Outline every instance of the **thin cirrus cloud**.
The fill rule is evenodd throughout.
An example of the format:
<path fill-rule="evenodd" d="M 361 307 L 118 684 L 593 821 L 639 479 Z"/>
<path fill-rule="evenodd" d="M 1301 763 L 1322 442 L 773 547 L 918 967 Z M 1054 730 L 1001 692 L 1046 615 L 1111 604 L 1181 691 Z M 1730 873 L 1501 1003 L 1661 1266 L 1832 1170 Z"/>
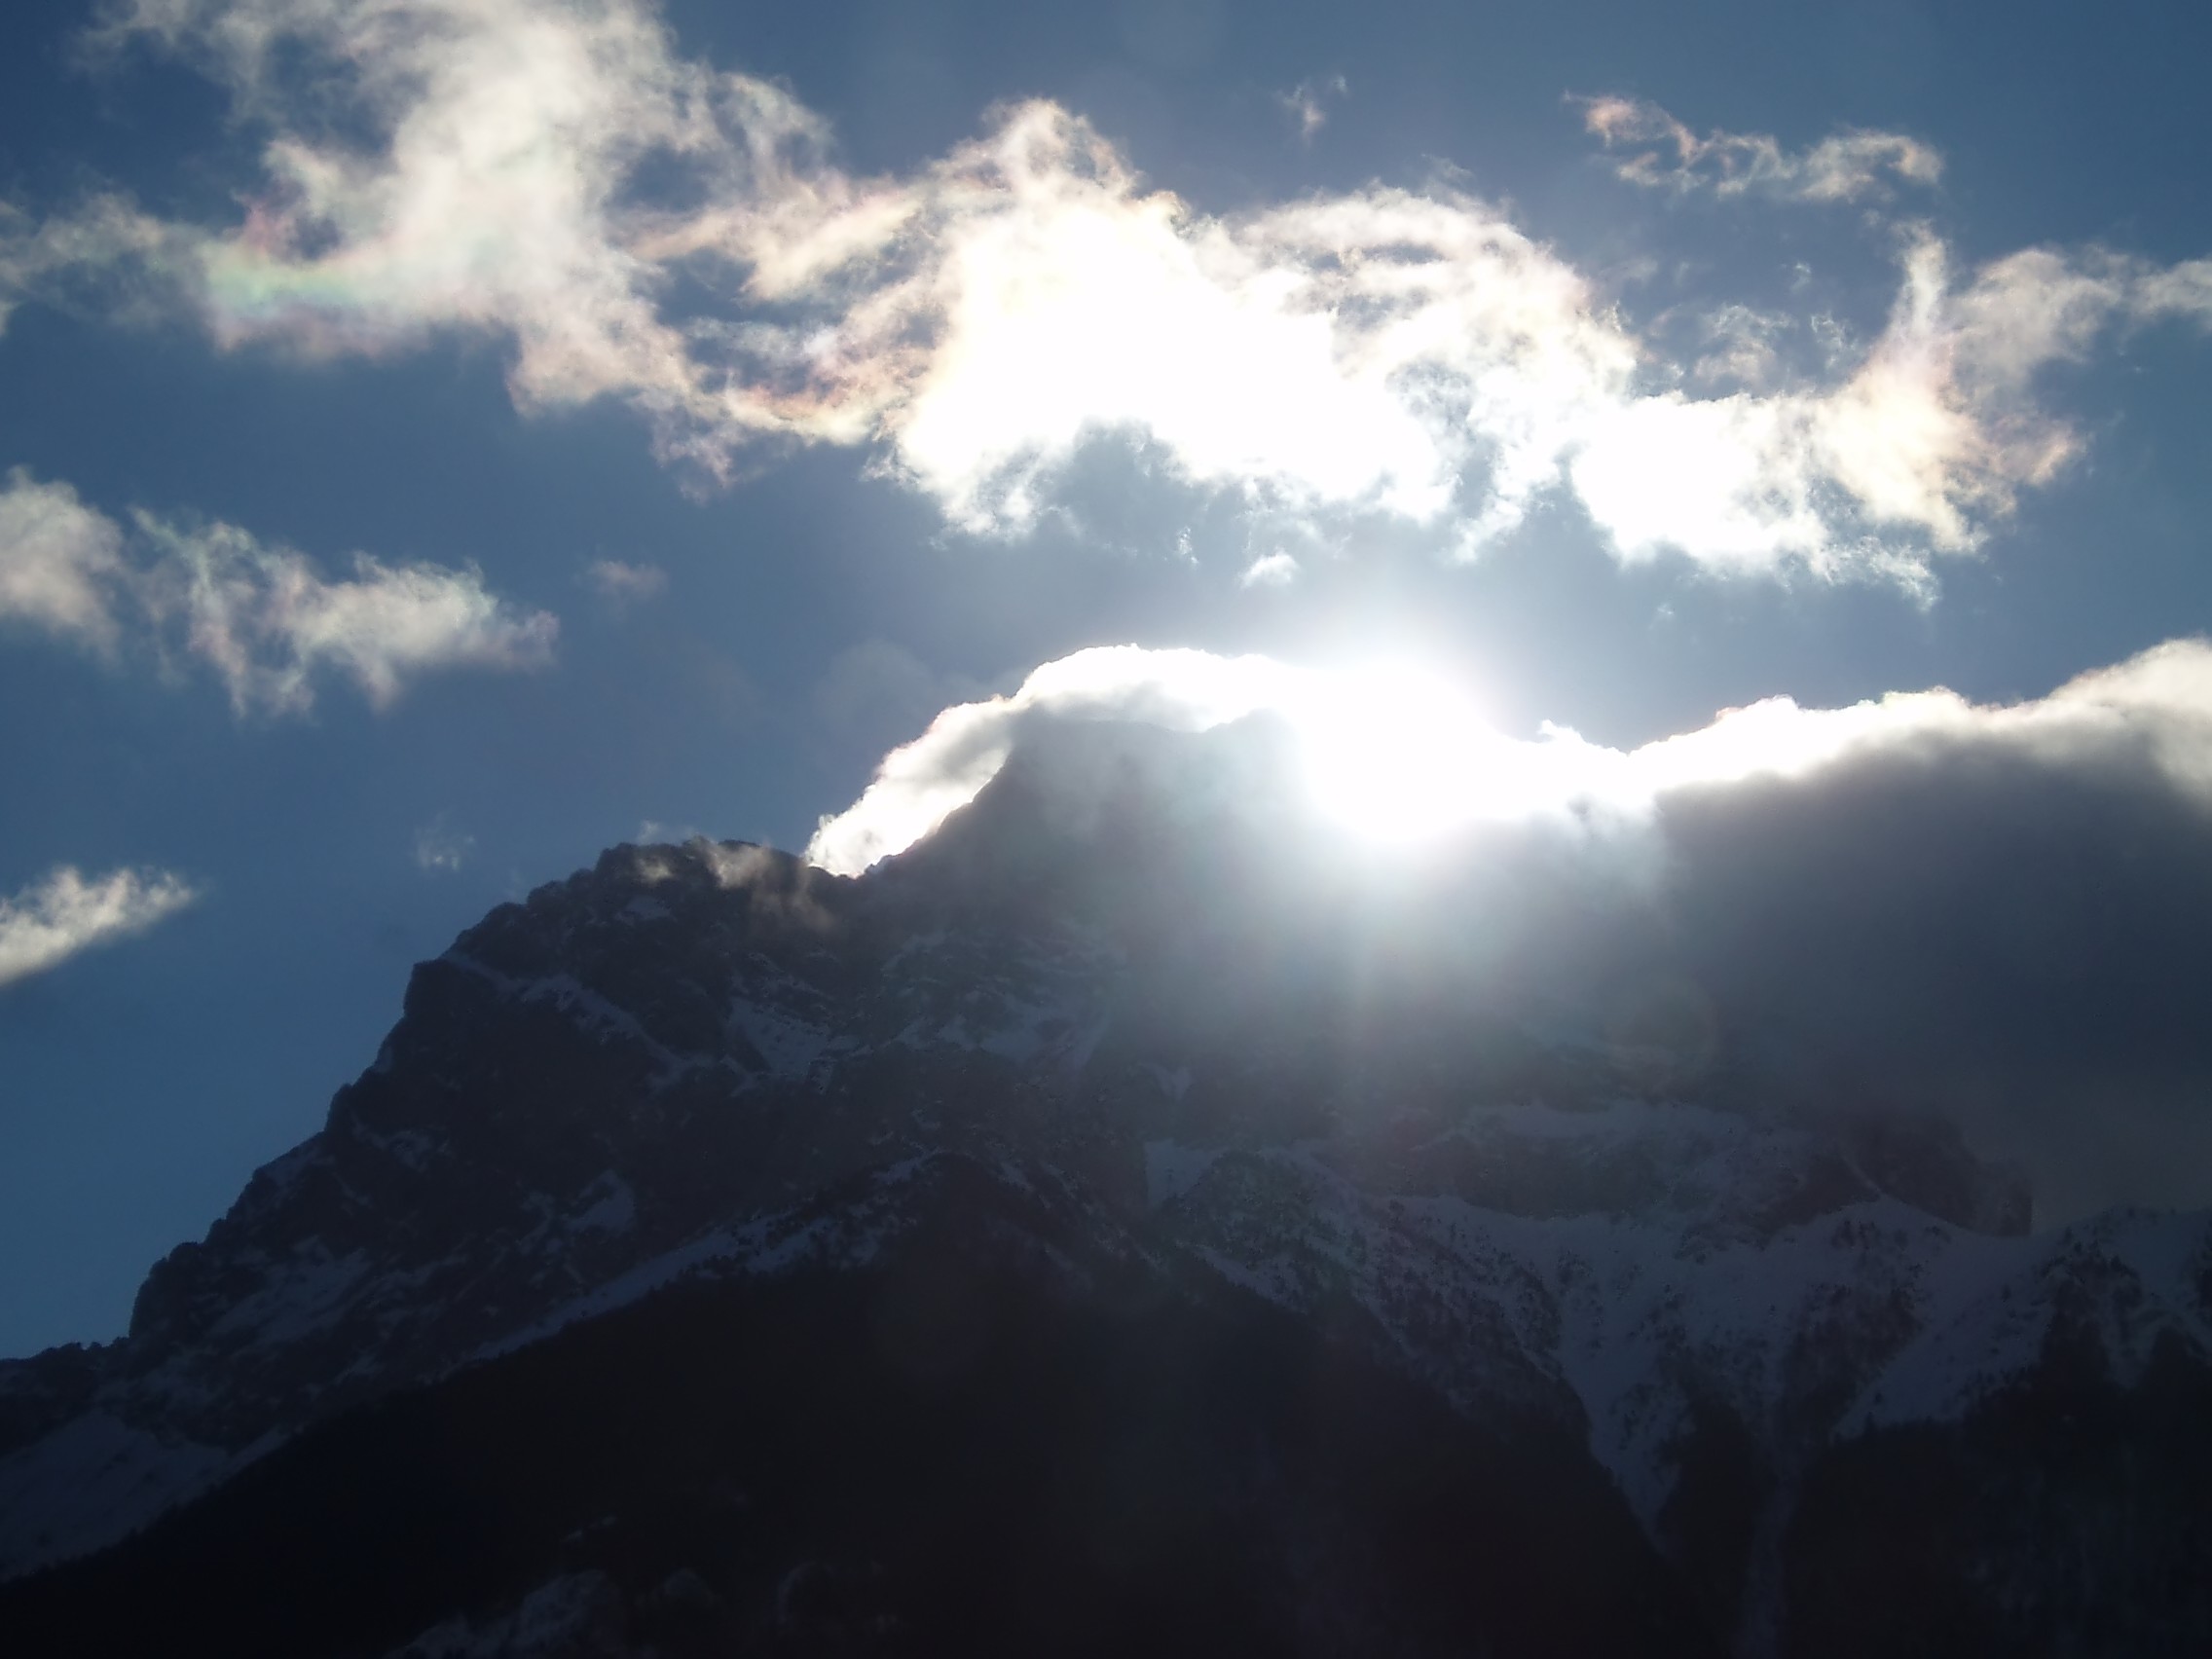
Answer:
<path fill-rule="evenodd" d="M 1704 190 L 1722 196 L 1756 196 L 1810 203 L 1838 203 L 1886 198 L 1901 186 L 1931 188 L 1940 180 L 1943 160 L 1934 148 L 1903 134 L 1862 129 L 1832 135 L 1802 151 L 1788 151 L 1770 134 L 1716 131 L 1701 136 L 1659 105 L 1617 95 L 1569 99 L 1580 107 L 1586 129 L 1610 152 L 1626 152 L 1613 169 L 1624 182 L 1681 193 Z"/>
<path fill-rule="evenodd" d="M 1277 94 L 1277 100 L 1289 117 L 1298 135 L 1303 142 L 1310 143 L 1328 122 L 1330 101 L 1346 97 L 1349 92 L 1347 80 L 1341 73 L 1303 81 L 1288 92 Z"/>
<path fill-rule="evenodd" d="M 110 45 L 148 40 L 203 65 L 265 132 L 264 179 L 240 225 L 195 228 L 157 221 L 115 197 L 38 224 L 19 212 L 0 227 L 0 294 L 144 314 L 183 310 L 228 347 L 263 342 L 313 355 L 395 352 L 455 332 L 506 338 L 513 396 L 525 410 L 619 397 L 647 418 L 662 457 L 712 483 L 763 443 L 862 445 L 966 532 L 1018 534 L 1053 505 L 1075 453 L 1107 434 L 1142 439 L 1190 486 L 1232 492 L 1268 514 L 1378 515 L 1430 528 L 1470 553 L 1515 527 L 1548 495 L 1572 497 L 1623 561 L 1677 551 L 1713 570 L 1887 578 L 1929 594 L 1942 559 L 1965 554 L 2080 451 L 2078 433 L 2038 395 L 2041 370 L 2090 350 L 2106 332 L 2173 316 L 2212 319 L 2212 261 L 2163 267 L 2102 250 L 2030 250 L 1962 273 L 1928 230 L 1900 231 L 1899 285 L 1887 325 L 1795 372 L 1743 332 L 1743 307 L 1715 314 L 1728 348 L 1679 364 L 1633 326 L 1596 281 L 1493 205 L 1450 186 L 1366 189 L 1216 216 L 1146 185 L 1118 149 L 1077 115 L 1045 100 L 1006 108 L 981 135 L 903 177 L 857 178 L 834 165 L 828 127 L 783 88 L 683 57 L 647 0 L 138 0 L 103 31 Z M 1840 203 L 1937 176 L 1935 152 L 1895 134 L 1846 134 L 1795 153 L 1761 135 L 1697 135 L 1653 105 L 1589 99 L 1583 116 L 1634 183 Z"/>
<path fill-rule="evenodd" d="M 217 674 L 240 717 L 300 715 L 313 709 L 318 682 L 329 674 L 350 681 L 376 708 L 387 707 L 420 675 L 452 668 L 533 669 L 549 663 L 559 625 L 547 612 L 521 612 L 487 590 L 479 572 L 423 564 L 389 565 L 357 553 L 350 578 L 329 579 L 305 556 L 224 523 L 184 524 L 136 511 L 129 530 L 87 504 L 67 483 L 39 481 L 18 468 L 0 488 L 0 623 L 25 624 L 118 662 L 128 650 L 168 666 L 195 660 Z"/>
<path fill-rule="evenodd" d="M 665 569 L 649 563 L 602 559 L 591 564 L 584 572 L 584 581 L 611 608 L 618 610 L 660 596 L 667 589 L 668 577 Z"/>
<path fill-rule="evenodd" d="M 95 945 L 143 931 L 191 903 L 198 895 L 182 878 L 169 872 L 124 869 L 89 879 L 73 866 L 63 866 L 11 897 L 0 897 L 0 987 L 54 969 L 73 956 Z"/>

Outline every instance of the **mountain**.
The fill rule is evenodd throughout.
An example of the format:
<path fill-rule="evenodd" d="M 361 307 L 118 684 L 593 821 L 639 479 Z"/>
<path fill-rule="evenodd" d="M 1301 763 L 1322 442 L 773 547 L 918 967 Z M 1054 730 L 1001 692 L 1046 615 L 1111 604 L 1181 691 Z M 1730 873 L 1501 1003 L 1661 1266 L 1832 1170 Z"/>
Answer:
<path fill-rule="evenodd" d="M 2212 1651 L 2212 1216 L 2120 1209 L 2038 1233 L 2022 1182 L 1926 1113 L 1786 1088 L 1740 1013 L 1672 965 L 1632 879 L 1597 910 L 1556 847 L 1505 833 L 1446 859 L 1383 858 L 1297 827 L 1279 735 L 1262 724 L 1194 737 L 1102 725 L 1016 756 L 976 801 L 913 850 L 850 879 L 744 844 L 613 848 L 592 869 L 502 906 L 412 975 L 400 1022 L 314 1136 L 256 1173 L 226 1217 L 149 1272 L 125 1338 L 0 1366 L 0 1639 L 10 1652 L 431 1656 L 997 1651 L 2135 1654 Z"/>

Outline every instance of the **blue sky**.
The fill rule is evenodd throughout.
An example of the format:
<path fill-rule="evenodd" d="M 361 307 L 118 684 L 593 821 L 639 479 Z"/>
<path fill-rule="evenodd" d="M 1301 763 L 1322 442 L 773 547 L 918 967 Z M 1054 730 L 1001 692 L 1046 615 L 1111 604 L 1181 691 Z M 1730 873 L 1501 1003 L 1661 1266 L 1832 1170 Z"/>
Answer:
<path fill-rule="evenodd" d="M 407 969 L 487 909 L 625 839 L 701 831 L 799 849 L 943 708 L 1012 692 L 1036 669 L 1095 645 L 1259 654 L 1289 665 L 1417 664 L 1516 741 L 1550 721 L 1624 753 L 1769 696 L 1818 710 L 1941 684 L 1975 704 L 2014 703 L 2208 625 L 2212 112 L 2194 82 L 2208 28 L 2189 8 L 1318 5 L 736 7 L 605 0 L 141 0 L 135 7 L 21 3 L 0 26 L 0 1353 L 119 1333 L 147 1262 L 219 1214 L 252 1167 L 308 1134 L 396 1015 Z"/>

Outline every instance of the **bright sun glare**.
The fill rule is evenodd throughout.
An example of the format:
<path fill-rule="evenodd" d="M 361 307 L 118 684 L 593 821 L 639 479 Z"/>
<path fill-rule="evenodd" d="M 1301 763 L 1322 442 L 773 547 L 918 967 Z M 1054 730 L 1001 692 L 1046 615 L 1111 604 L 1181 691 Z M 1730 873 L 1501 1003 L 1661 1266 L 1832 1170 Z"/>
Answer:
<path fill-rule="evenodd" d="M 1507 772 L 1512 746 L 1500 738 L 1460 684 L 1434 670 L 1401 665 L 1381 665 L 1316 675 L 1292 716 L 1300 733 L 1308 782 L 1318 808 L 1333 821 L 1367 839 L 1401 847 L 1428 839 L 1507 808 L 1511 793 Z"/>

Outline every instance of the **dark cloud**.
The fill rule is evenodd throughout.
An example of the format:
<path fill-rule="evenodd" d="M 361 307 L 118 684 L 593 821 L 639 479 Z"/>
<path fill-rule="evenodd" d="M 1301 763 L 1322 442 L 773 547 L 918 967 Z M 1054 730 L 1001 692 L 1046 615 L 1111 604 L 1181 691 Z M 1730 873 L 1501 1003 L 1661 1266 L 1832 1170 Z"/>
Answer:
<path fill-rule="evenodd" d="M 2127 1198 L 2169 1203 L 2212 1201 L 2212 1028 L 2203 1001 L 2212 979 L 2212 813 L 2132 736 L 2054 756 L 1984 736 L 1940 738 L 1850 759 L 1794 782 L 1762 781 L 1687 793 L 1666 803 L 1662 826 L 1675 864 L 1665 892 L 1669 936 L 1678 959 L 1713 994 L 1748 1065 L 1790 1095 L 1824 1104 L 1926 1106 L 1956 1117 L 1974 1137 L 2028 1161 L 2046 1220 Z"/>

